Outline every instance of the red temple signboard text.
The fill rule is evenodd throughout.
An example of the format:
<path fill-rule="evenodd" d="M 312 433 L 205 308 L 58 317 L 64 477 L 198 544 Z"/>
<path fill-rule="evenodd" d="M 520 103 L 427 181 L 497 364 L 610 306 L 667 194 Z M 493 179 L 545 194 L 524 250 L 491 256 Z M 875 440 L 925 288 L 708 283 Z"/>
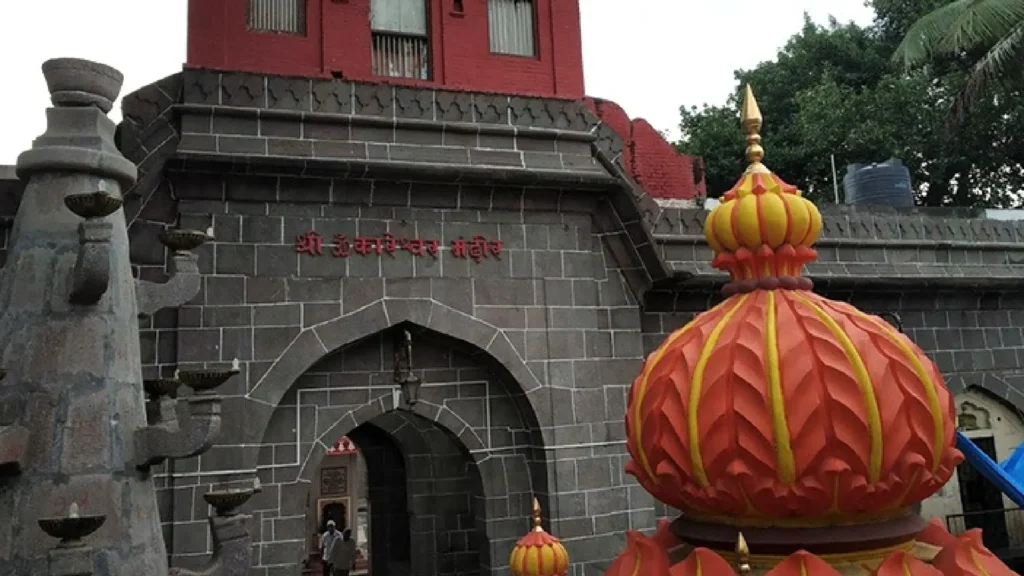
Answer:
<path fill-rule="evenodd" d="M 440 240 L 419 238 L 397 237 L 387 233 L 380 237 L 358 236 L 351 238 L 340 234 L 334 235 L 329 244 L 321 234 L 315 231 L 310 231 L 296 236 L 296 251 L 300 254 L 304 254 L 316 257 L 327 255 L 342 258 L 347 258 L 353 255 L 366 256 L 385 256 L 395 257 L 396 252 L 407 252 L 416 257 L 428 257 L 437 258 L 441 249 Z M 449 249 L 453 257 L 463 259 L 471 259 L 479 263 L 486 259 L 500 259 L 503 248 L 502 242 L 477 235 L 470 239 L 460 238 L 452 241 Z"/>

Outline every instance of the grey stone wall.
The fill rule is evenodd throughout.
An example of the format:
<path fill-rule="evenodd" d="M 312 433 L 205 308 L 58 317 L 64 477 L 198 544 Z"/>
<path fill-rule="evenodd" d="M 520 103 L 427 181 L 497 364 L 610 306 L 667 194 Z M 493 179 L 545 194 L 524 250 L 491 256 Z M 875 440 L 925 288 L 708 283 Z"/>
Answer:
<path fill-rule="evenodd" d="M 816 246 L 820 259 L 807 267 L 807 274 L 819 282 L 819 286 L 905 287 L 910 280 L 920 286 L 975 289 L 1009 288 L 1019 286 L 1024 275 L 1024 220 L 1007 221 L 985 218 L 983 211 L 948 209 L 917 209 L 904 211 L 848 206 L 827 205 L 819 207 L 823 217 L 822 237 Z M 649 221 L 666 264 L 679 275 L 688 277 L 692 283 L 709 284 L 723 282 L 726 276 L 710 267 L 712 254 L 703 237 L 703 225 L 707 212 L 700 210 L 665 209 Z"/>
<path fill-rule="evenodd" d="M 450 546 L 459 546 L 468 522 L 489 541 L 477 560 L 493 574 L 504 574 L 512 544 L 529 529 L 529 498 L 539 496 L 551 531 L 565 540 L 580 575 L 585 564 L 601 565 L 617 555 L 626 529 L 651 529 L 656 521 L 652 500 L 621 473 L 625 460 L 623 418 L 626 392 L 641 361 L 640 311 L 621 269 L 636 266 L 615 252 L 600 222 L 610 209 L 602 195 L 544 188 L 503 188 L 284 177 L 246 177 L 171 173 L 170 184 L 184 228 L 215 228 L 217 241 L 204 247 L 200 262 L 206 276 L 200 295 L 175 315 L 153 318 L 144 336 L 148 373 L 164 372 L 197 364 L 222 366 L 238 357 L 244 372 L 226 386 L 224 439 L 193 465 L 177 462 L 173 481 L 164 473 L 164 518 L 178 565 L 191 565 L 203 557 L 205 541 L 193 535 L 206 510 L 198 496 L 212 484 L 230 481 L 257 467 L 265 490 L 253 503 L 259 563 L 253 574 L 295 574 L 309 535 L 294 533 L 309 493 L 308 477 L 328 443 L 364 425 L 384 426 L 379 418 L 391 409 L 390 346 L 376 338 L 394 325 L 405 325 L 457 352 L 436 351 L 414 361 L 429 384 L 416 408 L 418 422 L 443 433 L 470 456 L 463 461 L 480 475 L 482 491 L 470 512 L 456 513 L 457 531 L 439 522 L 452 510 L 443 498 L 433 498 L 446 509 L 431 514 Z M 439 259 L 407 254 L 337 258 L 296 254 L 295 237 L 313 228 L 329 240 L 336 234 L 439 239 Z M 451 256 L 451 241 L 479 234 L 503 241 L 502 257 L 477 263 Z M 345 366 L 349 352 L 330 356 L 355 344 L 380 365 Z M 163 268 L 155 252 L 137 262 L 142 273 Z M 437 559 L 440 567 L 473 561 L 458 555 Z M 433 475 L 427 483 L 436 487 L 452 479 Z M 324 393 L 298 393 L 308 385 L 330 390 Z M 357 391 L 349 376 L 357 373 L 365 388 Z M 316 415 L 292 422 L 295 413 Z M 277 466 L 297 459 L 299 466 Z"/>

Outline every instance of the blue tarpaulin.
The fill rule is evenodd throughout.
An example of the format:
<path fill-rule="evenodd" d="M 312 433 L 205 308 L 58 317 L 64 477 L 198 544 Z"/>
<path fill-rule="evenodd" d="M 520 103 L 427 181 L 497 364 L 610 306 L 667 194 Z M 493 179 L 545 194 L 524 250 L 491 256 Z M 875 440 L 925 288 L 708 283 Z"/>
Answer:
<path fill-rule="evenodd" d="M 993 483 L 1018 506 L 1024 508 L 1024 451 L 1019 446 L 1008 459 L 1001 464 L 997 463 L 993 460 L 966 436 L 958 430 L 956 438 L 958 449 L 964 454 L 966 462 L 976 468 L 980 474 Z"/>

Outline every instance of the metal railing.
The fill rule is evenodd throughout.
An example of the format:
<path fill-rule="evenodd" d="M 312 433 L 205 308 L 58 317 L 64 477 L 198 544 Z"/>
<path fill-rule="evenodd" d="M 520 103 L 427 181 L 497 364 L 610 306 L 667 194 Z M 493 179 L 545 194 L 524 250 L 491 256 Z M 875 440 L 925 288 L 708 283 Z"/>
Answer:
<path fill-rule="evenodd" d="M 295 35 L 306 35 L 306 0 L 248 0 L 247 22 L 249 30 L 261 32 L 270 32 Z"/>
<path fill-rule="evenodd" d="M 1019 508 L 980 511 L 946 516 L 946 527 L 955 536 L 974 528 L 980 528 L 983 532 L 983 539 L 986 546 L 994 551 L 1001 551 L 1019 549 L 1024 549 L 1024 511 Z"/>
<path fill-rule="evenodd" d="M 425 80 L 430 80 L 430 60 L 429 39 L 423 36 L 374 31 L 372 35 L 372 71 L 374 75 Z"/>

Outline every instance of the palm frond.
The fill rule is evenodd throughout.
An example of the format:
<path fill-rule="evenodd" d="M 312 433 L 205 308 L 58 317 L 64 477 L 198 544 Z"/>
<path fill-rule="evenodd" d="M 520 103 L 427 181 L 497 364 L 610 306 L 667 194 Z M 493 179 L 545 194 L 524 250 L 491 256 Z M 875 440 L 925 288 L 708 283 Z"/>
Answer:
<path fill-rule="evenodd" d="M 988 87 L 995 82 L 1008 79 L 1020 73 L 1021 63 L 1024 58 L 1024 18 L 989 49 L 972 68 L 964 87 L 951 104 L 951 112 L 947 119 L 947 128 L 954 132 L 962 125 L 968 111 L 979 97 L 986 93 Z"/>
<path fill-rule="evenodd" d="M 970 0 L 965 8 L 947 30 L 943 38 L 935 48 L 938 53 L 954 53 L 978 47 L 988 47 L 994 45 L 1010 33 L 1019 24 L 1024 21 L 1024 0 Z"/>
<path fill-rule="evenodd" d="M 976 0 L 956 0 L 927 14 L 912 25 L 893 55 L 893 59 L 908 69 L 927 61 L 934 55 L 935 51 L 949 33 L 950 29 L 954 25 Z"/>

